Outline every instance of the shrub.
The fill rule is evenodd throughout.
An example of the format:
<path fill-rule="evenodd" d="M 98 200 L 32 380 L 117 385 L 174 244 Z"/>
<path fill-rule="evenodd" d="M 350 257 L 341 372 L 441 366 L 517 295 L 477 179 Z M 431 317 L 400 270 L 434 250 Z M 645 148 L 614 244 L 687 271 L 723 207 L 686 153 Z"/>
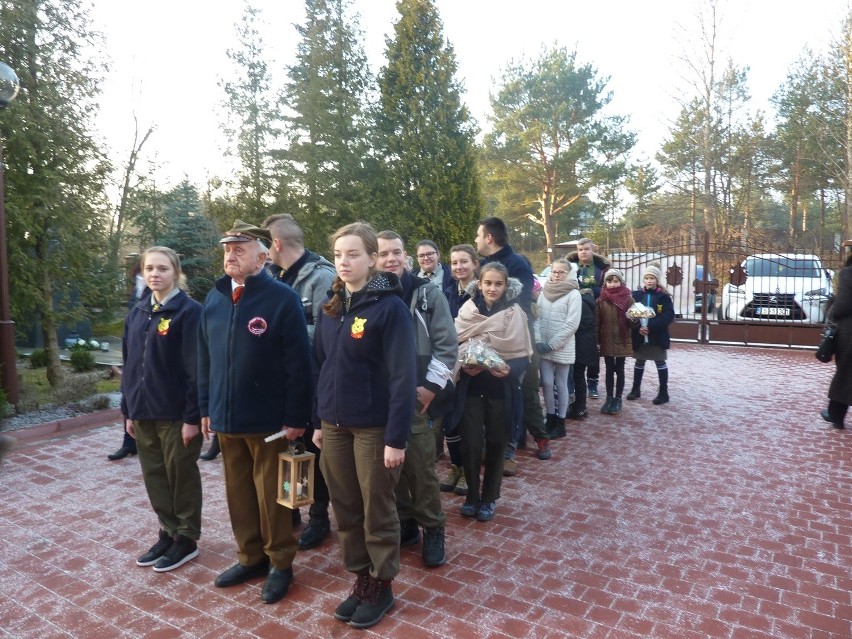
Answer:
<path fill-rule="evenodd" d="M 87 398 L 95 394 L 95 389 L 98 375 L 95 373 L 79 373 L 71 375 L 65 375 L 61 384 L 53 390 L 52 398 L 52 402 L 58 404 L 66 404 L 79 401 Z"/>
<path fill-rule="evenodd" d="M 48 363 L 48 355 L 46 351 L 42 349 L 34 350 L 30 356 L 30 364 L 31 368 L 35 369 L 42 368 L 46 367 Z"/>
<path fill-rule="evenodd" d="M 95 367 L 95 362 L 93 354 L 86 350 L 72 350 L 70 357 L 70 362 L 72 369 L 76 372 L 84 372 L 93 370 Z"/>

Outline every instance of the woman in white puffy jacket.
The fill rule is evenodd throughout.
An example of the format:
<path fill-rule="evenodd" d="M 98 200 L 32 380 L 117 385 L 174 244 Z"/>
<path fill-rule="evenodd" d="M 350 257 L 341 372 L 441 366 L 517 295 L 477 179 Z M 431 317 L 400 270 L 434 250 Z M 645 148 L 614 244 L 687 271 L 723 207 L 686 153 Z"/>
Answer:
<path fill-rule="evenodd" d="M 537 301 L 538 309 L 538 318 L 535 325 L 536 339 L 536 348 L 540 354 L 540 372 L 547 413 L 546 431 L 553 432 L 564 421 L 570 402 L 568 380 L 575 357 L 575 334 L 580 323 L 582 308 L 576 266 L 561 258 L 552 263 L 549 278 L 544 284 Z"/>

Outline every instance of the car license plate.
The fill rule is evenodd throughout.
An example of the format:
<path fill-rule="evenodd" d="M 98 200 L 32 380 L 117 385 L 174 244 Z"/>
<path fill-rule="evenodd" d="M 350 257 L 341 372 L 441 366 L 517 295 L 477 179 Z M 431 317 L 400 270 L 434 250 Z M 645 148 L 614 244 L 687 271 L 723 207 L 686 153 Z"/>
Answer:
<path fill-rule="evenodd" d="M 779 307 L 757 307 L 757 315 L 776 316 L 789 316 L 791 309 L 787 308 Z"/>

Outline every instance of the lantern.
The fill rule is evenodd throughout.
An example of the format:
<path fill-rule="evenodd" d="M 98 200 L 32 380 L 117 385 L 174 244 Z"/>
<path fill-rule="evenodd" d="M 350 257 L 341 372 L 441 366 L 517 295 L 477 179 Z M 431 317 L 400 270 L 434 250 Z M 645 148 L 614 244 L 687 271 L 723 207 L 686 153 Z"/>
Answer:
<path fill-rule="evenodd" d="M 288 450 L 279 454 L 278 493 L 277 502 L 286 507 L 294 509 L 313 503 L 314 499 L 314 474 L 315 454 L 305 451 L 304 444 L 300 442 L 296 443 L 291 442 Z"/>

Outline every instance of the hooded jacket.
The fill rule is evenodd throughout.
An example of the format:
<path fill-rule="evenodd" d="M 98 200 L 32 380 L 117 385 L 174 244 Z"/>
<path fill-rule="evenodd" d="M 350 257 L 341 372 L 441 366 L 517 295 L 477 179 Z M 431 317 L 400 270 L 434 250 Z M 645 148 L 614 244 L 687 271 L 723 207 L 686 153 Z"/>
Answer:
<path fill-rule="evenodd" d="M 385 445 L 404 450 L 410 434 L 417 384 L 417 364 L 411 314 L 400 297 L 401 289 L 398 278 L 391 273 L 379 272 L 372 277 L 363 289 L 352 295 L 348 308 L 341 316 L 331 317 L 324 312 L 319 315 L 314 338 L 314 353 L 318 368 L 316 403 L 318 417 L 324 421 L 344 427 L 368 427 L 385 426 Z"/>
<path fill-rule="evenodd" d="M 492 345 L 498 353 L 505 357 L 510 370 L 509 375 L 502 378 L 495 378 L 489 374 L 483 373 L 476 377 L 469 376 L 460 368 L 456 371 L 458 380 L 455 403 L 450 427 L 444 429 L 447 434 L 455 433 L 464 411 L 464 406 L 472 381 L 477 379 L 476 384 L 498 389 L 504 400 L 507 427 L 510 433 L 521 418 L 523 406 L 520 383 L 529 363 L 533 351 L 525 315 L 520 308 L 518 301 L 522 288 L 521 281 L 510 277 L 504 299 L 488 309 L 475 279 L 465 288 L 472 298 L 466 302 L 455 321 L 460 340 L 465 340 L 460 347 L 460 351 L 468 339 L 480 339 Z M 484 334 L 467 317 L 479 315 L 490 319 L 503 312 L 505 316 L 504 324 L 509 330 Z M 509 352 L 520 356 L 508 357 Z M 509 315 L 506 311 L 512 312 L 514 319 Z M 493 326 L 495 322 L 489 322 L 489 326 Z M 500 344 L 505 344 L 506 350 Z"/>
<path fill-rule="evenodd" d="M 322 256 L 306 250 L 304 263 L 300 266 L 291 286 L 300 297 L 303 305 L 308 329 L 308 337 L 312 340 L 318 315 L 322 313 L 322 306 L 327 299 L 331 285 L 336 275 L 334 265 Z M 278 279 L 282 278 L 285 272 L 281 267 L 273 264 L 268 267 L 273 276 Z"/>
<path fill-rule="evenodd" d="M 180 291 L 156 311 L 152 309 L 150 292 L 133 306 L 126 319 L 122 347 L 123 357 L 121 411 L 124 417 L 135 420 L 174 421 L 195 425 L 200 425 L 197 382 L 197 337 L 201 305 L 188 297 L 184 291 Z"/>
<path fill-rule="evenodd" d="M 538 315 L 536 322 L 536 342 L 543 342 L 549 345 L 552 350 L 541 355 L 541 358 L 560 364 L 573 364 L 576 358 L 575 341 L 575 336 L 581 320 L 582 306 L 581 293 L 575 288 L 555 300 L 550 301 L 544 293 L 540 294 L 537 301 Z"/>
<path fill-rule="evenodd" d="M 406 271 L 400 280 L 403 301 L 407 302 L 413 319 L 415 350 L 417 358 L 417 386 L 422 386 L 435 393 L 429 412 L 432 416 L 442 416 L 451 405 L 454 392 L 454 386 L 451 380 L 451 373 L 458 357 L 458 340 L 454 322 L 446 298 L 440 289 L 429 280 L 418 277 Z"/>
<path fill-rule="evenodd" d="M 202 416 L 210 416 L 212 430 L 228 434 L 267 434 L 278 431 L 284 426 L 305 428 L 311 417 L 312 381 L 310 351 L 302 303 L 292 288 L 275 280 L 265 268 L 246 279 L 244 292 L 238 304 L 231 302 L 232 280 L 226 275 L 220 278 L 208 294 L 203 305 L 199 333 L 199 402 Z"/>
<path fill-rule="evenodd" d="M 596 314 L 597 310 L 595 298 L 591 289 L 581 289 L 581 320 L 575 335 L 576 354 L 574 363 L 588 366 L 592 366 L 599 363 L 600 355 L 598 350 L 596 328 Z"/>
<path fill-rule="evenodd" d="M 598 298 L 604 283 L 604 274 L 610 268 L 611 264 L 610 260 L 598 254 L 593 253 L 592 263 L 593 271 L 587 266 L 580 265 L 578 252 L 574 251 L 566 255 L 565 259 L 570 262 L 577 264 L 579 271 L 577 275 L 579 284 L 581 289 L 586 288 L 592 289 L 595 298 Z"/>
<path fill-rule="evenodd" d="M 534 274 L 529 262 L 522 256 L 514 252 L 513 248 L 507 244 L 491 255 L 486 257 L 482 257 L 480 261 L 480 269 L 489 262 L 500 262 L 507 268 L 508 276 L 517 280 L 521 285 L 521 289 L 517 296 L 516 301 L 532 322 L 532 298 Z"/>

